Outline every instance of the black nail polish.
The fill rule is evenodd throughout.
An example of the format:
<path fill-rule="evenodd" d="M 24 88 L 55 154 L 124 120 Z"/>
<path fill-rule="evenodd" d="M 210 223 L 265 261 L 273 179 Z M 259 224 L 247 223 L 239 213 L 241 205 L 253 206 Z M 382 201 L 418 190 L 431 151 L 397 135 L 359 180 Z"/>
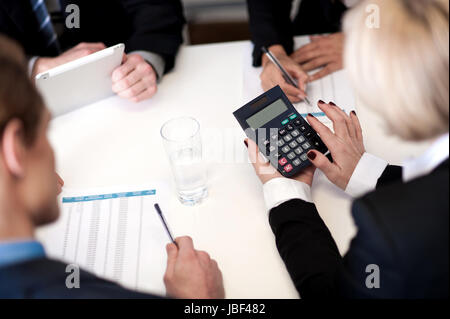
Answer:
<path fill-rule="evenodd" d="M 319 102 L 317 103 L 322 104 L 326 104 L 323 100 L 319 100 Z"/>
<path fill-rule="evenodd" d="M 316 156 L 315 152 L 311 151 L 307 153 L 308 158 L 313 161 L 314 159 L 315 161 Z"/>
<path fill-rule="evenodd" d="M 316 117 L 312 114 L 310 113 L 309 113 L 308 116 L 314 118 Z"/>
<path fill-rule="evenodd" d="M 245 139 L 244 142 L 244 143 L 247 148 L 248 148 L 248 143 Z"/>
<path fill-rule="evenodd" d="M 337 106 L 334 102 L 330 102 L 329 104 L 335 106 Z"/>
<path fill-rule="evenodd" d="M 351 112 L 351 113 L 356 116 L 357 116 L 356 112 L 354 111 Z"/>

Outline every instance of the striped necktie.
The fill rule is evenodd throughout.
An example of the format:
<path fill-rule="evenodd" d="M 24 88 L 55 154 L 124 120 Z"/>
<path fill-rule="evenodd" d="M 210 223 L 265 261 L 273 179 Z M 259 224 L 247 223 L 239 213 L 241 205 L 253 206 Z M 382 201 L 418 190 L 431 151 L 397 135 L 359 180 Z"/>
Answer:
<path fill-rule="evenodd" d="M 41 38 L 42 36 L 43 46 L 48 53 L 52 55 L 57 55 L 61 52 L 56 32 L 55 31 L 49 14 L 46 6 L 44 0 L 30 0 L 31 6 L 34 13 L 36 17 L 38 25 L 38 33 Z"/>

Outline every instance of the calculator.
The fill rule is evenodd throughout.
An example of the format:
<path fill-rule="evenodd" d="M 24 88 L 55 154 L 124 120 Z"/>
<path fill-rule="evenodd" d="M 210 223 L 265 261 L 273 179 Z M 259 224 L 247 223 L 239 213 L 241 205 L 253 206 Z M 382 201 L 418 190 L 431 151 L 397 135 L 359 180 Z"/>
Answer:
<path fill-rule="evenodd" d="M 317 133 L 312 128 L 307 122 L 297 111 L 279 86 L 276 86 L 233 113 L 235 117 L 248 137 L 256 142 L 260 151 L 272 165 L 284 176 L 289 178 L 295 176 L 304 169 L 312 164 L 306 155 L 310 150 L 314 149 L 326 155 L 329 151 Z"/>

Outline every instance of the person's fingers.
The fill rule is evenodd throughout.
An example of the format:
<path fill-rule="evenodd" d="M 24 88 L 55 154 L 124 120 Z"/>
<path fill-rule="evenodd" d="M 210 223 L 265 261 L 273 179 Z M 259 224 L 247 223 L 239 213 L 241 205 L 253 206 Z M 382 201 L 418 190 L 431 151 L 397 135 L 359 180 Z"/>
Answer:
<path fill-rule="evenodd" d="M 166 273 L 168 274 L 172 274 L 174 271 L 177 258 L 178 254 L 178 250 L 175 244 L 171 243 L 166 246 L 167 256 L 167 264 Z"/>
<path fill-rule="evenodd" d="M 201 264 L 204 268 L 208 268 L 210 266 L 211 258 L 209 254 L 207 252 L 203 251 L 196 251 L 197 258 L 198 258 Z"/>
<path fill-rule="evenodd" d="M 300 103 L 300 102 L 305 99 L 303 99 L 297 96 L 287 95 L 286 93 L 286 95 L 291 103 L 295 104 Z"/>
<path fill-rule="evenodd" d="M 266 91 L 271 89 L 275 86 L 284 83 L 285 81 L 281 73 L 271 62 L 267 67 L 266 66 L 260 76 L 261 84 L 264 90 Z"/>
<path fill-rule="evenodd" d="M 64 180 L 62 179 L 58 173 L 56 173 L 57 181 L 57 182 L 60 187 L 63 187 L 64 185 Z"/>
<path fill-rule="evenodd" d="M 211 258 L 210 263 L 211 268 L 215 269 L 216 271 L 217 269 L 220 274 L 220 269 L 216 260 L 212 259 Z"/>
<path fill-rule="evenodd" d="M 104 43 L 100 42 L 82 42 L 73 48 L 81 49 L 84 48 L 90 48 L 105 49 L 106 47 Z"/>
<path fill-rule="evenodd" d="M 306 53 L 318 50 L 319 48 L 319 47 L 318 43 L 314 43 L 312 42 L 303 46 L 297 50 L 292 54 L 292 57 L 296 59 L 296 60 L 302 58 Z"/>
<path fill-rule="evenodd" d="M 308 122 L 311 126 L 320 136 L 322 140 L 330 151 L 334 148 L 336 138 L 332 131 L 315 117 L 311 115 L 308 115 L 307 118 Z"/>
<path fill-rule="evenodd" d="M 99 51 L 91 48 L 85 48 L 79 50 L 68 52 L 67 53 L 62 55 L 61 57 L 64 59 L 64 63 L 70 62 L 78 59 L 92 54 Z"/>
<path fill-rule="evenodd" d="M 355 111 L 352 111 L 350 115 L 350 117 L 352 121 L 355 128 L 356 134 L 356 138 L 357 138 L 359 142 L 363 142 L 363 138 L 362 129 L 359 119 Z"/>
<path fill-rule="evenodd" d="M 112 88 L 113 92 L 118 93 L 131 89 L 134 85 L 141 81 L 142 77 L 142 73 L 140 72 L 136 69 L 135 69 L 125 77 L 117 82 L 113 83 L 113 84 Z M 143 91 L 143 89 L 140 90 L 140 91 L 132 95 L 134 96 Z"/>
<path fill-rule="evenodd" d="M 136 66 L 136 62 L 135 64 L 132 59 L 128 58 L 127 58 L 126 62 L 120 66 L 115 69 L 112 74 L 112 82 L 115 83 L 123 79 L 128 76 L 131 72 L 135 70 Z"/>
<path fill-rule="evenodd" d="M 320 68 L 318 67 L 323 67 L 333 61 L 333 57 L 328 55 L 324 55 L 326 56 L 321 56 L 314 59 L 302 65 L 302 68 L 306 71 L 308 72 Z"/>
<path fill-rule="evenodd" d="M 318 45 L 319 44 L 315 44 L 314 49 L 310 49 L 306 51 L 307 50 L 298 53 L 295 58 L 295 61 L 301 65 L 306 63 L 318 57 L 322 56 L 327 55 L 327 51 L 323 47 Z"/>
<path fill-rule="evenodd" d="M 102 50 L 106 48 L 106 46 L 102 43 L 88 43 L 84 42 L 65 52 L 68 54 L 73 55 L 73 57 L 83 57 Z"/>
<path fill-rule="evenodd" d="M 249 158 L 257 174 L 272 174 L 276 173 L 276 170 L 270 163 L 260 152 L 258 146 L 253 140 L 249 139 L 245 139 L 244 144 L 245 142 L 248 149 L 249 154 Z"/>
<path fill-rule="evenodd" d="M 331 163 L 329 159 L 323 154 L 318 151 L 314 150 L 310 150 L 307 154 L 309 160 L 314 166 L 322 171 L 327 177 L 330 181 L 334 181 L 339 172 L 339 169 L 335 164 Z"/>
<path fill-rule="evenodd" d="M 308 81 L 309 77 L 308 75 L 303 69 L 300 65 L 293 65 L 288 70 L 292 76 L 296 79 L 297 79 L 297 83 L 299 88 L 302 92 L 303 93 L 305 93 L 306 89 L 306 84 Z"/>
<path fill-rule="evenodd" d="M 61 194 L 62 190 L 63 185 L 64 187 L 64 182 L 62 178 L 56 173 L 54 174 L 56 174 L 57 182 L 57 193 L 58 195 Z"/>
<path fill-rule="evenodd" d="M 305 92 L 304 91 L 293 86 L 285 82 L 283 83 L 281 83 L 280 86 L 283 91 L 287 96 L 296 97 L 298 101 L 299 101 L 303 100 L 306 96 Z"/>
<path fill-rule="evenodd" d="M 310 76 L 310 82 L 313 82 L 323 78 L 329 75 L 333 72 L 329 64 L 323 68 Z"/>
<path fill-rule="evenodd" d="M 345 139 L 349 138 L 349 133 L 346 120 L 344 116 L 343 116 L 335 106 L 328 104 L 319 102 L 318 105 L 319 107 L 327 116 L 333 123 L 333 127 L 336 135 L 341 138 Z"/>
<path fill-rule="evenodd" d="M 154 96 L 157 92 L 157 88 L 156 83 L 155 85 L 151 87 L 147 87 L 143 92 L 134 97 L 130 98 L 131 101 L 136 103 L 149 99 Z"/>
<path fill-rule="evenodd" d="M 313 35 L 309 37 L 311 42 L 314 42 L 319 40 L 323 38 L 325 36 L 319 35 Z"/>
<path fill-rule="evenodd" d="M 318 80 L 327 76 L 330 74 L 339 70 L 342 69 L 342 68 L 339 63 L 329 63 L 329 64 L 319 71 L 311 75 L 310 78 L 309 78 L 311 82 Z"/>
<path fill-rule="evenodd" d="M 249 139 L 245 139 L 244 144 L 245 142 L 248 149 L 249 158 L 253 166 L 257 169 L 262 165 L 266 165 L 265 161 L 262 159 L 257 145 L 253 140 Z"/>
<path fill-rule="evenodd" d="M 352 121 L 355 128 L 356 136 L 356 142 L 357 148 L 361 154 L 364 154 L 365 152 L 364 140 L 363 136 L 362 129 L 359 119 L 355 111 L 352 111 L 350 115 L 350 117 Z"/>
<path fill-rule="evenodd" d="M 337 112 L 344 118 L 346 122 L 349 135 L 352 140 L 356 140 L 356 130 L 352 121 L 350 117 L 338 106 L 333 102 L 329 102 L 329 104 L 335 107 Z"/>
<path fill-rule="evenodd" d="M 138 96 L 146 90 L 147 90 L 147 85 L 142 81 L 140 81 L 135 84 L 127 89 L 123 90 L 125 91 L 116 92 L 113 86 L 113 91 L 117 93 L 117 95 L 123 98 L 130 99 Z"/>
<path fill-rule="evenodd" d="M 130 72 L 126 77 L 114 83 L 113 84 L 112 88 L 115 93 L 118 93 L 128 89 L 140 81 L 143 81 L 145 86 L 150 87 L 156 84 L 156 75 L 151 66 L 147 63 L 141 63 L 136 65 L 135 69 Z M 143 91 L 142 89 L 138 94 Z"/>
<path fill-rule="evenodd" d="M 255 172 L 263 184 L 274 178 L 281 177 L 281 175 L 274 166 L 271 165 L 270 161 L 265 158 L 259 151 L 257 144 L 253 140 L 249 139 L 245 139 L 244 143 L 245 143 L 248 149 L 249 158 L 254 168 Z"/>
<path fill-rule="evenodd" d="M 180 237 L 175 239 L 175 240 L 178 245 L 178 253 L 179 255 L 183 255 L 195 253 L 194 246 L 192 238 L 188 236 L 183 236 L 185 237 Z"/>

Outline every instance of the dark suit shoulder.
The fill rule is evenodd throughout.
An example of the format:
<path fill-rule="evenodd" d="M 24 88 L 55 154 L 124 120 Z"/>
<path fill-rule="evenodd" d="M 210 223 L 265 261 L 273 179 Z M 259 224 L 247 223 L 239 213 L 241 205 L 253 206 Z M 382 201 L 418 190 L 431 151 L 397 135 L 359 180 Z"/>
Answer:
<path fill-rule="evenodd" d="M 80 270 L 80 288 L 75 288 L 69 289 L 66 285 L 66 279 L 73 271 L 66 271 L 67 264 L 46 258 L 42 258 L 29 261 L 22 263 L 0 268 L 0 298 L 91 298 L 157 298 L 156 296 L 139 293 L 126 289 L 117 284 L 100 278 L 86 271 Z"/>
<path fill-rule="evenodd" d="M 379 189 L 354 202 L 356 208 L 360 205 L 365 205 L 370 213 L 377 214 L 377 218 L 389 229 L 397 234 L 401 238 L 408 233 L 417 231 L 417 228 L 422 229 L 432 227 L 436 227 L 448 233 L 448 217 L 449 201 L 448 197 L 449 187 L 449 173 L 448 167 L 434 172 L 427 176 L 421 177 L 407 183 L 397 182 Z M 359 219 L 357 208 L 354 217 L 357 222 Z M 441 224 L 446 221 L 446 225 Z"/>
<path fill-rule="evenodd" d="M 428 175 L 404 184 L 399 182 L 386 186 L 355 201 L 353 208 L 353 214 L 356 225 L 360 229 L 364 229 L 365 234 L 364 241 L 371 241 L 370 234 L 375 232 L 382 235 L 388 251 L 383 254 L 388 254 L 395 262 L 396 271 L 404 280 L 404 290 L 408 297 L 428 297 L 448 295 L 448 266 L 449 201 L 448 197 L 449 187 L 448 163 L 442 167 Z M 445 287 L 442 282 L 446 283 Z"/>

